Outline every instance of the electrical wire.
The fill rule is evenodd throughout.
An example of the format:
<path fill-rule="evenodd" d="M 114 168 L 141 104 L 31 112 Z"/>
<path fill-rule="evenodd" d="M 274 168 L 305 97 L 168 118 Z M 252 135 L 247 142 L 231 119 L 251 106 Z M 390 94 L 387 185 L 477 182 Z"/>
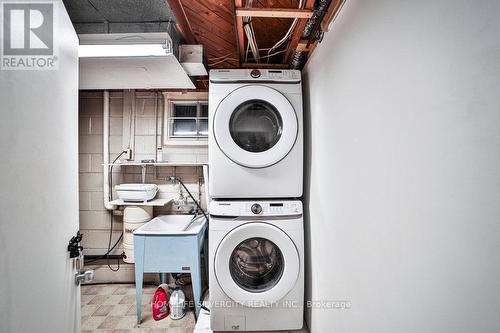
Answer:
<path fill-rule="evenodd" d="M 106 258 L 107 265 L 109 269 L 115 272 L 119 270 L 120 266 L 120 259 L 117 260 L 117 265 L 118 265 L 116 269 L 112 268 L 110 264 L 109 254 L 114 250 L 119 243 L 123 237 L 123 230 L 115 244 L 111 247 L 112 236 L 113 230 L 113 214 L 111 211 L 110 216 L 110 229 L 108 243 L 107 252 L 103 255 L 85 262 L 85 263 L 89 263 L 94 262 L 101 259 Z M 113 167 L 116 162 L 126 151 L 122 151 L 114 160 L 108 170 L 109 174 L 109 184 L 111 189 L 109 198 L 112 202 L 112 173 Z"/>
<path fill-rule="evenodd" d="M 268 50 L 267 62 L 269 62 L 270 56 L 271 51 L 279 47 L 280 46 L 289 39 L 294 29 L 298 22 L 298 18 L 295 18 L 292 23 L 290 27 L 284 37 L 280 40 L 272 47 Z M 298 7 L 301 10 L 304 4 L 303 0 L 300 0 Z"/>
<path fill-rule="evenodd" d="M 249 43 L 247 43 L 247 46 L 245 54 L 245 63 L 249 62 L 248 61 L 249 46 Z"/>
<path fill-rule="evenodd" d="M 225 54 L 227 55 L 212 58 L 208 58 L 208 61 L 215 61 L 214 63 L 210 63 L 207 65 L 212 66 L 213 66 L 226 61 L 229 60 L 239 61 L 238 60 L 238 59 L 231 57 L 232 53 Z"/>
<path fill-rule="evenodd" d="M 260 55 L 258 46 L 255 37 L 255 33 L 253 27 L 252 19 L 250 17 L 246 16 L 244 17 L 243 18 L 243 28 L 247 37 L 248 46 L 249 46 L 256 61 L 258 64 L 260 61 Z M 246 0 L 245 5 L 246 9 L 252 7 L 252 4 L 253 0 Z"/>
<path fill-rule="evenodd" d="M 214 61 L 219 60 L 219 59 L 228 57 L 232 55 L 232 53 L 229 53 L 223 56 L 216 57 L 210 58 L 208 58 L 208 61 Z"/>
<path fill-rule="evenodd" d="M 122 233 L 116 242 L 105 254 L 98 257 L 97 258 L 93 258 L 89 260 L 85 260 L 84 263 L 86 264 L 94 262 L 102 259 L 109 255 L 109 254 L 119 243 L 122 239 L 123 235 L 123 233 Z"/>
<path fill-rule="evenodd" d="M 216 65 L 220 63 L 222 63 L 228 60 L 231 60 L 238 61 L 238 59 L 232 58 L 225 58 L 221 60 L 214 63 L 209 63 L 208 65 L 211 67 Z"/>
<path fill-rule="evenodd" d="M 280 50 L 282 51 L 278 51 L 269 55 L 263 56 L 260 58 L 269 58 L 282 53 L 286 52 L 286 50 Z"/>
<path fill-rule="evenodd" d="M 111 245 L 112 236 L 113 228 L 113 212 L 111 212 L 110 217 L 110 230 L 108 242 L 108 249 L 106 257 L 107 266 L 111 271 L 116 272 L 120 269 L 120 259 L 121 258 L 117 259 L 117 268 L 115 269 L 111 267 L 110 262 L 109 255 L 111 251 L 110 249 Z M 113 186 L 112 177 L 112 173 L 114 165 L 119 158 L 124 154 L 126 153 L 126 150 L 124 150 L 116 157 L 110 167 L 109 172 L 109 179 L 110 183 L 109 185 L 111 190 L 109 191 L 110 195 L 110 201 L 112 201 L 112 192 Z M 119 238 L 120 240 L 123 236 L 123 230 Z M 143 109 L 144 107 L 144 101 L 143 103 Z"/>

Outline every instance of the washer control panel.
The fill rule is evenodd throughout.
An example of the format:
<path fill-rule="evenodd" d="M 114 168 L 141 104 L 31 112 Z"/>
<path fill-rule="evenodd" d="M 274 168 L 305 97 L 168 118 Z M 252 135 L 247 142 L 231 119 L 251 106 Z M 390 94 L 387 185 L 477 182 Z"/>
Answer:
<path fill-rule="evenodd" d="M 231 201 L 227 200 L 221 201 L 217 201 L 213 200 L 210 205 L 210 214 L 220 216 L 232 216 L 236 217 L 247 216 L 276 216 L 297 215 L 302 214 L 303 210 L 301 201 L 297 200 L 289 200 L 281 201 L 277 200 L 263 201 L 259 200 L 253 201 Z"/>

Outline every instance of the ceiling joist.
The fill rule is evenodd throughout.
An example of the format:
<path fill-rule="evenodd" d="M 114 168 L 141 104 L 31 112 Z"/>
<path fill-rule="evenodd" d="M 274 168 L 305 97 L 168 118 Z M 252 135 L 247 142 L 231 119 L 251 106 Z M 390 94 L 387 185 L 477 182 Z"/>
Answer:
<path fill-rule="evenodd" d="M 243 17 L 241 16 L 237 16 L 236 13 L 236 9 L 235 12 L 235 28 L 237 35 L 237 42 L 239 57 L 239 62 L 240 64 L 244 62 L 245 49 L 245 45 L 244 41 L 245 41 L 244 35 L 243 24 Z M 235 8 L 238 8 L 242 6 L 243 1 L 241 0 L 235 0 L 234 3 Z"/>
<path fill-rule="evenodd" d="M 241 17 L 257 17 L 280 18 L 301 18 L 305 19 L 311 17 L 313 13 L 311 9 L 303 9 L 281 8 L 254 8 L 236 7 L 236 16 Z"/>

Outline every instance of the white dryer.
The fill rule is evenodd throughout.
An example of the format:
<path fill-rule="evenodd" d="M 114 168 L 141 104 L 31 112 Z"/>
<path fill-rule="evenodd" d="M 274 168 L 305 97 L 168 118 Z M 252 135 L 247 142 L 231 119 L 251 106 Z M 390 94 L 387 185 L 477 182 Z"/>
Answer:
<path fill-rule="evenodd" d="M 300 201 L 212 201 L 210 205 L 209 252 L 210 321 L 212 331 L 263 331 L 300 329 L 303 325 L 304 279 L 304 253 L 302 205 Z"/>
<path fill-rule="evenodd" d="M 303 129 L 301 75 L 298 70 L 260 70 L 240 69 L 230 70 L 220 69 L 210 71 L 209 100 L 209 193 L 212 198 L 294 198 L 302 196 L 303 162 Z"/>

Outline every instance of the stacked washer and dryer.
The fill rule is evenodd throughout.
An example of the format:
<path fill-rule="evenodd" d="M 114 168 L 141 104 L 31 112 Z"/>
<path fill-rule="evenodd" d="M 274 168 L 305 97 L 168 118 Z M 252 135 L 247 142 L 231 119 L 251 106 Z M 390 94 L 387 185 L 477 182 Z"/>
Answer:
<path fill-rule="evenodd" d="M 304 280 L 304 253 L 302 203 L 298 198 L 302 197 L 303 174 L 302 93 L 300 72 L 295 70 L 221 70 L 210 71 L 209 102 L 209 175 L 210 213 L 209 236 L 209 278 L 211 313 L 211 330 L 216 331 L 263 331 L 301 329 L 303 325 Z"/>

